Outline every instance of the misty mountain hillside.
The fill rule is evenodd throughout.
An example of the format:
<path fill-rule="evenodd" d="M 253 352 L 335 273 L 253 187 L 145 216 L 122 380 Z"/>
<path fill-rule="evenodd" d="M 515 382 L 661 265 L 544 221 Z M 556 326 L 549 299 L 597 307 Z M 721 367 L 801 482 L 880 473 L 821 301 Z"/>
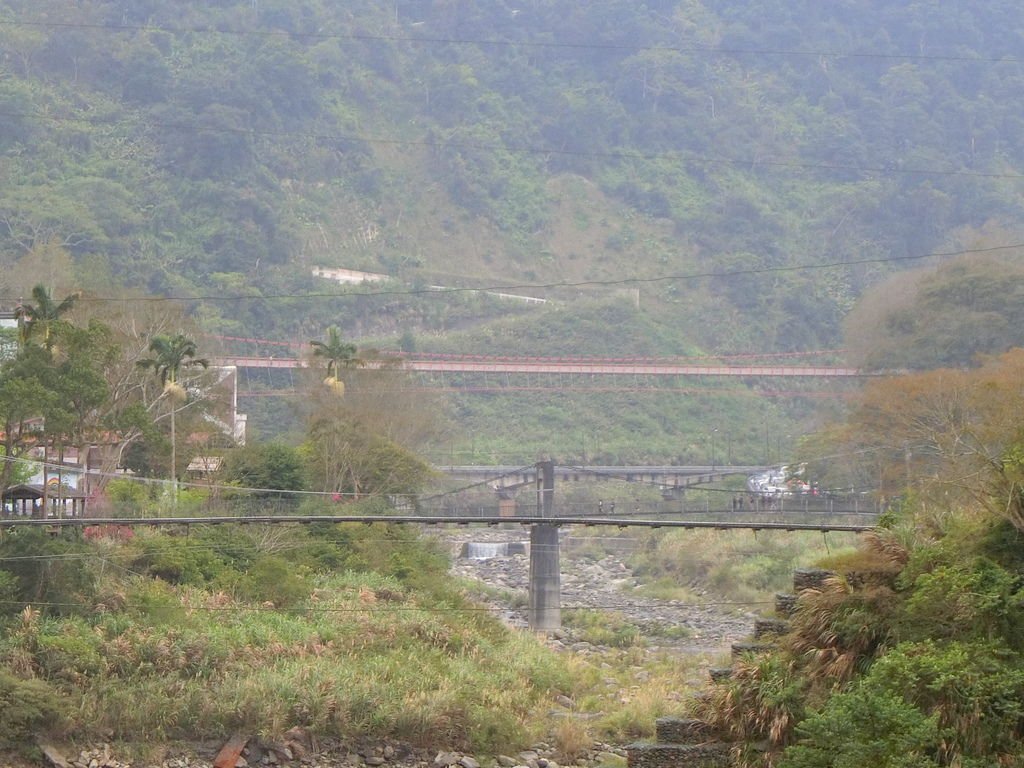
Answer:
<path fill-rule="evenodd" d="M 60 280 L 101 298 L 129 289 L 181 298 L 208 334 L 305 342 L 333 323 L 361 344 L 480 354 L 693 356 L 831 350 L 844 348 L 843 319 L 865 291 L 906 267 L 938 264 L 943 255 L 984 249 L 1016 258 L 1024 191 L 1024 22 L 1011 2 L 907 4 L 872 0 L 833 3 L 718 0 L 464 2 L 273 0 L 161 3 L 150 0 L 0 0 L 0 257 L 8 267 L 50 246 L 70 252 L 77 272 Z M 785 396 L 743 404 L 750 387 L 727 410 L 752 433 L 742 438 L 752 459 L 764 424 L 794 423 L 813 401 Z M 387 282 L 346 286 L 313 274 L 314 266 L 387 275 Z M 7 306 L 26 290 L 27 271 L 6 269 L 0 291 Z M 600 430 L 593 401 L 564 405 L 584 429 Z M 436 288 L 477 288 L 547 300 L 546 304 Z M 682 415 L 660 433 L 673 443 L 693 427 Z M 253 405 L 256 426 L 273 433 L 270 403 Z M 995 353 L 1020 340 L 1002 332 L 979 346 Z M 650 416 L 670 404 L 646 395 L 636 406 Z M 457 402 L 469 431 L 481 403 Z M 886 349 L 884 365 L 898 363 L 901 351 Z"/>

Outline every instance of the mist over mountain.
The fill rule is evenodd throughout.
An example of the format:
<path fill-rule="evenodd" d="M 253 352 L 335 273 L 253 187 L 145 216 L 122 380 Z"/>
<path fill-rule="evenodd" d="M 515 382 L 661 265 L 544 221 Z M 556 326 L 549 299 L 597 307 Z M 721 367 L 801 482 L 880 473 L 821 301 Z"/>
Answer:
<path fill-rule="evenodd" d="M 65 247 L 78 267 L 74 282 L 101 296 L 129 287 L 183 298 L 208 332 L 257 338 L 306 340 L 334 323 L 352 337 L 395 347 L 403 334 L 421 349 L 543 354 L 563 352 L 667 355 L 798 351 L 842 346 L 842 319 L 867 287 L 933 253 L 974 249 L 986 224 L 1005 232 L 1004 246 L 1019 240 L 1024 166 L 1023 38 L 1019 7 L 1010 3 L 675 1 L 366 2 L 248 0 L 166 4 L 142 0 L 1 0 L 0 10 L 0 256 L 7 267 L 46 244 Z M 388 291 L 341 286 L 312 274 L 315 266 L 388 274 Z M 551 299 L 548 305 L 527 305 L 479 294 L 444 294 L 422 290 L 435 287 L 520 286 L 510 292 Z M 2 295 L 8 304 L 20 289 L 16 273 L 6 270 Z M 587 318 L 624 315 L 631 320 L 602 325 Z M 566 330 L 557 336 L 539 331 L 553 322 Z"/>

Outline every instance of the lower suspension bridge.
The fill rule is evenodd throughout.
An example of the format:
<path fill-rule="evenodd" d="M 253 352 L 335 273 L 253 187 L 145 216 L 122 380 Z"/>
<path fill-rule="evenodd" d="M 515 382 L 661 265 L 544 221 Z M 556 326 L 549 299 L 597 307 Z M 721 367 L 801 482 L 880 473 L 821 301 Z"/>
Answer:
<path fill-rule="evenodd" d="M 501 477 L 491 476 L 468 487 L 487 486 L 495 490 L 512 490 L 516 484 L 499 485 L 502 479 L 519 477 L 519 487 L 532 486 L 536 492 L 536 506 L 527 511 L 509 514 L 499 506 L 498 513 L 474 514 L 456 510 L 438 513 L 431 510 L 432 502 L 466 489 L 446 492 L 427 498 L 410 513 L 382 514 L 309 514 L 279 512 L 268 514 L 251 514 L 251 507 L 240 506 L 237 514 L 129 517 L 120 516 L 8 517 L 2 522 L 7 529 L 42 527 L 53 530 L 99 526 L 160 527 L 186 527 L 201 525 L 276 525 L 357 523 L 431 526 L 444 525 L 519 525 L 529 527 L 529 620 L 531 628 L 538 630 L 556 629 L 561 626 L 559 533 L 561 529 L 574 526 L 662 529 L 696 529 L 842 533 L 858 533 L 874 529 L 877 517 L 873 512 L 842 509 L 817 510 L 813 522 L 804 515 L 783 519 L 782 509 L 762 508 L 773 515 L 739 514 L 734 504 L 732 512 L 705 510 L 705 519 L 661 512 L 647 515 L 622 513 L 593 510 L 588 514 L 566 514 L 555 506 L 555 479 L 559 469 L 580 475 L 586 473 L 587 468 L 559 468 L 550 460 L 532 466 L 507 470 Z M 711 473 L 736 473 L 736 468 L 711 468 Z M 651 468 L 632 468 L 636 476 L 650 475 Z M 395 505 L 397 510 L 411 505 L 407 501 Z M 594 475 L 608 477 L 607 467 Z M 850 514 L 861 516 L 851 521 Z"/>

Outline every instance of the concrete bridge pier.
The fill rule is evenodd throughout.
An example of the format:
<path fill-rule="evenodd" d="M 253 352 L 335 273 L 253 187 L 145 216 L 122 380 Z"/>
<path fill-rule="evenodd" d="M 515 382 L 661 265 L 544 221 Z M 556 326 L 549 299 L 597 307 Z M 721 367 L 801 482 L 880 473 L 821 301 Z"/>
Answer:
<path fill-rule="evenodd" d="M 560 597 L 559 529 L 556 525 L 534 524 L 530 528 L 529 613 L 529 627 L 535 631 L 546 631 L 561 628 Z"/>
<path fill-rule="evenodd" d="M 560 592 L 559 526 L 543 523 L 530 525 L 529 611 L 528 616 L 530 628 L 535 631 L 546 631 L 561 628 Z M 538 496 L 538 510 L 541 517 L 553 518 L 554 480 L 554 462 L 546 461 L 538 464 L 537 492 Z"/>

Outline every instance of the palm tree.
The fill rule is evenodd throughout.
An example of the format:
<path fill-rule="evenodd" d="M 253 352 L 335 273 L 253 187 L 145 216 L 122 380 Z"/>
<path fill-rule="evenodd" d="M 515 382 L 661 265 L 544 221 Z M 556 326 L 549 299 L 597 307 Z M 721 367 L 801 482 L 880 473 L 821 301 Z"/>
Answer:
<path fill-rule="evenodd" d="M 327 338 L 326 342 L 316 340 L 310 341 L 313 351 L 313 356 L 327 360 L 327 376 L 323 383 L 330 387 L 340 395 L 344 393 L 344 383 L 340 380 L 339 376 L 342 369 L 365 366 L 365 360 L 357 355 L 358 349 L 356 345 L 342 341 L 339 329 L 335 325 L 327 328 Z"/>
<path fill-rule="evenodd" d="M 153 369 L 171 403 L 171 465 L 172 483 L 176 491 L 177 486 L 176 443 L 175 414 L 177 409 L 175 401 L 184 401 L 187 396 L 185 389 L 177 382 L 181 369 L 195 367 L 208 368 L 208 360 L 194 357 L 197 353 L 196 343 L 183 334 L 179 333 L 173 336 L 159 335 L 152 338 L 149 349 L 153 357 L 141 359 L 136 364 L 142 369 Z"/>
<path fill-rule="evenodd" d="M 64 314 L 71 310 L 80 293 L 71 294 L 58 303 L 53 298 L 45 286 L 38 284 L 32 290 L 32 297 L 36 304 L 21 303 L 15 310 L 15 317 L 18 322 L 20 342 L 25 345 L 38 333 L 42 334 L 43 346 L 50 351 L 55 341 L 51 332 Z"/>

